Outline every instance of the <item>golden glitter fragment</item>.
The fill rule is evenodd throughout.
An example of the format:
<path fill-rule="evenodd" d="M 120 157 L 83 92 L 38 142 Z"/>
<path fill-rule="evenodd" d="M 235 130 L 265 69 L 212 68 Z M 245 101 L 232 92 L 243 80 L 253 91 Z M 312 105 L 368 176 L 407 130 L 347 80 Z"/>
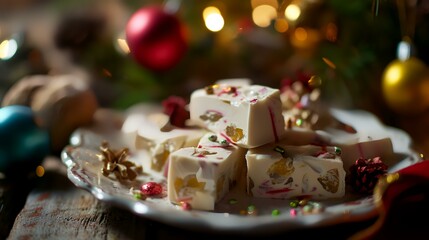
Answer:
<path fill-rule="evenodd" d="M 215 94 L 214 93 L 214 89 L 219 87 L 219 86 L 215 84 L 215 85 L 206 86 L 205 88 L 206 94 L 211 95 Z"/>
<path fill-rule="evenodd" d="M 318 76 L 312 76 L 309 80 L 308 82 L 309 86 L 313 87 L 314 88 L 318 87 L 322 85 L 322 79 Z"/>
<path fill-rule="evenodd" d="M 113 151 L 115 150 L 110 149 L 109 144 L 105 141 L 103 141 L 100 146 L 101 156 L 101 161 L 103 162 L 103 166 L 101 170 L 102 174 L 106 177 L 113 173 L 118 180 L 133 180 L 143 171 L 142 167 L 128 160 L 129 148 L 124 148 L 118 151 Z"/>
<path fill-rule="evenodd" d="M 335 69 L 336 69 L 336 65 L 330 60 L 326 58 L 323 57 L 322 59 L 330 68 Z"/>

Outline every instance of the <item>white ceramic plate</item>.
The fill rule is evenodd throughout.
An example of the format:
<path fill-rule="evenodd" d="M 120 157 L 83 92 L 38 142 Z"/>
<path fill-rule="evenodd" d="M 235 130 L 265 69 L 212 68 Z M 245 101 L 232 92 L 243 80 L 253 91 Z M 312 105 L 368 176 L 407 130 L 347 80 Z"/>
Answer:
<path fill-rule="evenodd" d="M 325 206 L 325 210 L 319 214 L 303 215 L 300 211 L 295 217 L 290 214 L 289 200 L 261 199 L 252 198 L 246 195 L 240 183 L 217 205 L 215 211 L 184 211 L 169 202 L 166 197 L 150 198 L 143 200 L 136 199 L 130 193 L 130 187 L 138 188 L 142 183 L 150 180 L 163 183 L 165 188 L 165 179 L 162 175 L 151 172 L 147 172 L 135 181 L 127 184 L 122 184 L 112 178 L 105 177 L 101 173 L 101 163 L 97 155 L 101 152 L 98 148 L 102 140 L 107 140 L 113 149 L 118 149 L 124 147 L 130 147 L 130 137 L 122 133 L 120 129 L 122 119 L 120 113 L 106 110 L 96 123 L 90 127 L 77 129 L 71 137 L 71 144 L 62 151 L 62 160 L 68 168 L 68 177 L 76 186 L 87 190 L 100 200 L 114 204 L 141 216 L 178 227 L 190 229 L 241 232 L 246 231 L 247 233 L 267 231 L 273 232 L 332 225 L 340 223 L 367 220 L 377 215 L 372 196 L 359 196 L 347 191 L 346 196 L 340 199 L 320 202 Z M 363 136 L 370 136 L 374 138 L 380 138 L 387 137 L 391 138 L 396 158 L 389 167 L 389 173 L 413 164 L 419 161 L 418 155 L 410 150 L 411 141 L 408 135 L 401 130 L 385 126 L 373 115 L 364 111 L 348 111 L 336 109 L 332 109 L 332 114 L 338 119 L 352 126 Z M 145 166 L 144 161 L 147 157 L 145 151 L 132 151 L 129 159 Z M 240 210 L 244 210 L 251 204 L 255 206 L 258 212 L 257 216 L 250 216 L 240 215 Z M 332 130 L 331 134 L 338 134 L 338 139 L 344 138 L 343 133 Z M 275 217 L 270 214 L 275 209 L 279 210 L 280 214 Z M 229 199 L 236 199 L 237 203 L 231 204 Z"/>

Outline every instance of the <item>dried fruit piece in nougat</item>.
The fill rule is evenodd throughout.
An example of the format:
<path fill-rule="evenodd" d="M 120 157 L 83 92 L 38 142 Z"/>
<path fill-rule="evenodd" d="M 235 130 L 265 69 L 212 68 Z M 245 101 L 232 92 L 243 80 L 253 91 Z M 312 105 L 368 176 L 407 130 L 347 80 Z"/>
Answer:
<path fill-rule="evenodd" d="M 343 197 L 345 193 L 345 172 L 341 158 L 339 149 L 334 147 L 322 147 L 314 145 L 293 146 L 283 145 L 281 143 L 276 145 L 270 144 L 257 148 L 249 150 L 246 155 L 247 165 L 247 187 L 248 193 L 254 197 L 286 199 L 298 197 L 307 196 L 317 200 Z"/>
<path fill-rule="evenodd" d="M 215 204 L 228 192 L 239 176 L 244 166 L 244 161 L 245 149 L 231 144 L 219 134 L 209 133 L 204 136 L 200 141 L 197 147 L 193 147 L 183 148 L 173 152 L 170 156 L 168 178 L 168 197 L 171 202 L 175 203 L 186 202 L 190 204 L 193 209 L 204 210 L 214 210 Z"/>
<path fill-rule="evenodd" d="M 227 84 L 215 84 L 202 89 L 197 90 L 192 93 L 190 103 L 190 117 L 193 122 L 214 132 L 220 133 L 230 141 L 244 148 L 251 148 L 261 146 L 265 144 L 277 141 L 282 138 L 285 132 L 285 125 L 282 113 L 282 106 L 279 90 L 259 85 L 249 85 L 234 86 Z"/>

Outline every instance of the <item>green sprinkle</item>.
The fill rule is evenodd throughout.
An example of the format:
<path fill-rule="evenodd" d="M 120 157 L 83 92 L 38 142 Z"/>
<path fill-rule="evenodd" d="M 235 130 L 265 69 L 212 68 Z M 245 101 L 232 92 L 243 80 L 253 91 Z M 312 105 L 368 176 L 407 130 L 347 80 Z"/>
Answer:
<path fill-rule="evenodd" d="M 301 126 L 303 124 L 303 120 L 301 119 L 297 119 L 296 122 L 295 122 L 297 126 Z"/>
<path fill-rule="evenodd" d="M 299 201 L 297 200 L 293 200 L 295 201 L 291 201 L 289 205 L 291 206 L 289 207 L 296 208 L 299 206 Z"/>
<path fill-rule="evenodd" d="M 229 204 L 236 204 L 238 202 L 237 199 L 231 198 L 233 199 L 229 199 Z"/>
<path fill-rule="evenodd" d="M 309 213 L 310 211 L 311 213 L 313 209 L 313 205 L 306 205 L 303 207 L 303 211 Z"/>
<path fill-rule="evenodd" d="M 271 214 L 272 216 L 276 216 L 280 215 L 280 211 L 278 209 L 274 209 Z"/>
<path fill-rule="evenodd" d="M 341 148 L 337 147 L 333 148 L 335 149 L 335 153 L 338 155 L 341 155 L 342 151 Z"/>
<path fill-rule="evenodd" d="M 211 135 L 211 137 L 210 135 L 208 139 L 213 142 L 217 141 L 217 136 L 215 135 Z"/>
<path fill-rule="evenodd" d="M 254 205 L 250 205 L 247 207 L 247 211 L 249 212 L 253 212 L 255 210 L 255 206 Z"/>
<path fill-rule="evenodd" d="M 140 193 L 135 193 L 133 194 L 134 198 L 138 199 L 142 199 L 142 197 Z"/>
<path fill-rule="evenodd" d="M 228 144 L 227 140 L 224 139 L 220 141 L 220 144 L 223 145 L 228 145 Z"/>

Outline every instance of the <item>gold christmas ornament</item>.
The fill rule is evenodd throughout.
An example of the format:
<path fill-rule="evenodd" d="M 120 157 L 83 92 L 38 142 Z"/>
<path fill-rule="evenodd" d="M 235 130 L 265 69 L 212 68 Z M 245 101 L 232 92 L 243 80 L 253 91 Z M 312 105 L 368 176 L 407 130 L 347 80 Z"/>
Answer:
<path fill-rule="evenodd" d="M 388 64 L 382 75 L 382 93 L 386 103 L 393 111 L 399 114 L 417 114 L 422 112 L 429 108 L 429 74 L 427 66 L 420 59 L 413 57 L 411 57 L 404 60 L 397 59 Z"/>

